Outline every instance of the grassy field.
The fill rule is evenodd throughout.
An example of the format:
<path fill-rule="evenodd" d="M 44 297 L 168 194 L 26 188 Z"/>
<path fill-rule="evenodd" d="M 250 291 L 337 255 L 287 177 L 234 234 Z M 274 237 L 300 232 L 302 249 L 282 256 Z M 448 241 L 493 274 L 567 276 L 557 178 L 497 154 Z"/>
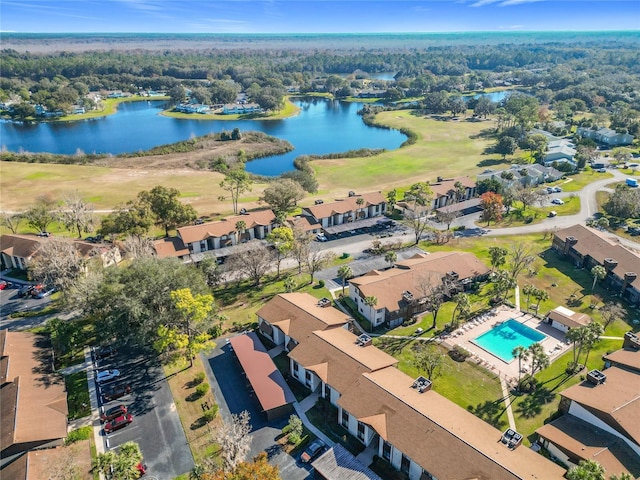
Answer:
<path fill-rule="evenodd" d="M 88 388 L 87 371 L 81 371 L 65 377 L 65 384 L 67 392 L 67 400 L 69 415 L 68 413 L 69 419 L 75 419 L 84 417 L 91 414 L 91 408 Z"/>
<path fill-rule="evenodd" d="M 483 130 L 496 128 L 492 121 L 479 122 L 448 120 L 438 120 L 415 115 L 411 110 L 381 112 L 376 117 L 376 123 L 398 129 L 407 129 L 415 132 L 418 138 L 417 142 L 413 145 L 372 157 L 324 160 L 311 162 L 318 177 L 321 193 L 355 189 L 366 190 L 387 190 L 423 180 L 435 181 L 437 176 L 447 177 L 465 175 L 474 175 L 489 167 L 496 168 L 499 164 L 508 165 L 509 161 L 503 163 L 499 155 L 484 155 L 483 151 L 492 142 L 478 136 Z"/>
<path fill-rule="evenodd" d="M 498 223 L 492 223 L 490 228 L 506 228 L 540 223 L 546 219 L 551 211 L 555 211 L 558 216 L 569 215 L 573 215 L 579 213 L 580 209 L 580 197 L 575 196 L 564 197 L 564 205 L 552 205 L 541 207 L 528 207 L 526 211 L 522 212 L 522 204 L 519 202 L 514 202 L 514 206 L 508 215 L 504 215 L 502 221 Z M 476 222 L 479 226 L 486 226 L 486 222 L 480 221 Z"/>
<path fill-rule="evenodd" d="M 580 190 L 590 183 L 607 178 L 613 178 L 612 174 L 608 172 L 604 173 L 600 173 L 588 167 L 584 172 L 574 175 L 569 176 L 565 179 L 559 180 L 548 185 L 558 186 L 562 187 L 563 191 L 568 192 L 576 192 Z"/>

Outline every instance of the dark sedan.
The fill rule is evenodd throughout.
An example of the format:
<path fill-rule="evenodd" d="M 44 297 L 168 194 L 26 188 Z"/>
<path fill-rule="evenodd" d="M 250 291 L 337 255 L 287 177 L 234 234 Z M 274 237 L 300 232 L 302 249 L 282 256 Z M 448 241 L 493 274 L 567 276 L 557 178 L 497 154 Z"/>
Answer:
<path fill-rule="evenodd" d="M 111 384 L 113 385 L 101 386 L 102 398 L 104 402 L 108 402 L 114 400 L 123 396 L 131 392 L 131 386 L 124 384 Z"/>
<path fill-rule="evenodd" d="M 103 422 L 110 421 L 116 418 L 127 414 L 128 410 L 126 406 L 121 404 L 110 408 L 106 410 L 102 415 L 101 413 L 101 419 Z"/>

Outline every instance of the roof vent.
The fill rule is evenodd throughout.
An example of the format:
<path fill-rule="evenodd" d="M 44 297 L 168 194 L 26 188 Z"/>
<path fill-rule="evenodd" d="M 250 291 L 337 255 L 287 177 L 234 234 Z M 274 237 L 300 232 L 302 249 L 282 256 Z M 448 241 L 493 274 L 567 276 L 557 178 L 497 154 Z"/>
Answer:
<path fill-rule="evenodd" d="M 331 306 L 331 300 L 325 297 L 319 299 L 317 305 L 323 308 L 325 308 Z"/>
<path fill-rule="evenodd" d="M 414 298 L 413 294 L 409 291 L 404 291 L 402 294 L 402 298 L 407 302 L 411 302 L 415 299 Z"/>
<path fill-rule="evenodd" d="M 618 264 L 618 263 L 615 259 L 611 258 L 605 258 L 603 263 L 604 267 L 607 271 L 610 271 L 614 269 Z"/>
<path fill-rule="evenodd" d="M 412 388 L 416 389 L 419 393 L 423 393 L 426 391 L 430 390 L 432 385 L 432 381 L 423 376 L 419 376 L 412 384 Z"/>
<path fill-rule="evenodd" d="M 500 440 L 502 444 L 506 445 L 508 448 L 513 449 L 517 448 L 521 444 L 523 440 L 523 436 L 514 430 L 512 429 L 507 429 L 503 434 Z"/>
<path fill-rule="evenodd" d="M 241 208 L 239 213 L 241 214 L 239 215 L 245 215 L 247 214 L 247 210 L 245 208 Z"/>
<path fill-rule="evenodd" d="M 587 374 L 587 380 L 593 384 L 598 385 L 606 382 L 606 374 L 598 370 L 593 370 Z"/>
<path fill-rule="evenodd" d="M 371 345 L 372 345 L 372 339 L 369 335 L 365 334 L 361 334 L 356 340 L 356 344 L 360 346 L 365 347 Z"/>
<path fill-rule="evenodd" d="M 640 349 L 640 337 L 632 332 L 631 331 L 625 333 L 624 338 L 623 348 L 627 348 Z"/>

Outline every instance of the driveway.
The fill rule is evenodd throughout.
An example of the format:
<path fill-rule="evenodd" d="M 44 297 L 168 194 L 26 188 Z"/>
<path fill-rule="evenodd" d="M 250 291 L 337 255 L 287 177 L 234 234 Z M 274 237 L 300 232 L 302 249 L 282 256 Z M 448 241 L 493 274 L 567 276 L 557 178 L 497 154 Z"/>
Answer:
<path fill-rule="evenodd" d="M 46 307 L 51 301 L 51 297 L 46 297 L 42 299 L 21 297 L 18 296 L 19 287 L 27 283 L 16 283 L 15 280 L 10 279 L 14 284 L 13 288 L 8 288 L 0 291 L 0 329 L 8 329 L 12 331 L 16 331 L 28 329 L 37 326 L 56 315 L 35 316 L 16 318 L 11 318 L 10 315 L 16 312 L 36 312 Z"/>
<path fill-rule="evenodd" d="M 288 423 L 288 417 L 275 421 L 268 421 L 265 414 L 261 410 L 259 403 L 230 346 L 224 339 L 218 339 L 219 345 L 207 356 L 203 358 L 207 375 L 224 421 L 229 423 L 232 414 L 238 414 L 245 410 L 249 412 L 251 419 L 251 445 L 248 460 L 263 451 L 267 452 L 270 463 L 278 465 L 281 477 L 288 480 L 300 480 L 311 478 L 311 474 L 309 470 L 300 464 L 292 457 L 281 450 L 276 440 L 281 433 L 282 428 Z"/>
<path fill-rule="evenodd" d="M 188 472 L 194 467 L 194 462 L 167 382 L 161 367 L 154 359 L 150 359 L 143 352 L 123 349 L 114 357 L 98 361 L 98 370 L 118 368 L 121 373 L 120 381 L 128 383 L 132 390 L 131 394 L 108 403 L 103 407 L 108 408 L 122 403 L 126 405 L 133 416 L 133 423 L 106 436 L 102 430 L 101 435 L 105 442 L 105 450 L 114 449 L 128 441 L 134 441 L 138 443 L 144 457 L 144 463 L 148 466 L 147 475 L 158 480 L 170 480 L 181 474 Z"/>

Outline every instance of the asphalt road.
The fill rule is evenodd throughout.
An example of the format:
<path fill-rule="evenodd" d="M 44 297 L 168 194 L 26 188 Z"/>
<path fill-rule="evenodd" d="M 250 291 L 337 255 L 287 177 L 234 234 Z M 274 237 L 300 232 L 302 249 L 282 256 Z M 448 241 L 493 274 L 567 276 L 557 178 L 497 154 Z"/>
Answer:
<path fill-rule="evenodd" d="M 147 476 L 162 480 L 171 480 L 177 476 L 191 470 L 195 465 L 167 382 L 162 369 L 154 359 L 149 359 L 140 352 L 127 352 L 123 351 L 114 357 L 99 361 L 98 370 L 117 369 L 122 373 L 119 380 L 128 383 L 133 390 L 130 394 L 108 403 L 103 408 L 108 408 L 122 403 L 126 405 L 133 416 L 133 423 L 115 432 L 105 435 L 104 430 L 100 431 L 105 442 L 105 450 L 114 449 L 128 441 L 134 441 L 138 443 L 144 458 L 144 462 L 148 467 Z"/>
<path fill-rule="evenodd" d="M 50 297 L 46 297 L 42 299 L 21 297 L 18 297 L 18 291 L 22 284 L 14 284 L 14 287 L 6 289 L 0 291 L 0 329 L 7 329 L 14 331 L 29 329 L 42 323 L 53 316 L 52 315 L 15 318 L 10 317 L 11 314 L 19 311 L 24 312 L 35 312 L 44 308 L 50 303 Z"/>
<path fill-rule="evenodd" d="M 282 433 L 282 429 L 286 424 L 289 418 L 285 418 L 275 421 L 268 421 L 265 414 L 261 410 L 259 403 L 237 359 L 231 349 L 224 339 L 219 339 L 219 345 L 207 357 L 203 357 L 205 368 L 212 390 L 219 405 L 220 414 L 225 422 L 230 422 L 232 414 L 238 414 L 245 410 L 249 412 L 251 420 L 251 445 L 248 457 L 251 458 L 263 451 L 267 452 L 270 463 L 278 465 L 281 477 L 287 480 L 303 480 L 312 477 L 308 466 L 304 466 L 298 461 L 283 451 L 277 443 L 276 438 Z"/>

